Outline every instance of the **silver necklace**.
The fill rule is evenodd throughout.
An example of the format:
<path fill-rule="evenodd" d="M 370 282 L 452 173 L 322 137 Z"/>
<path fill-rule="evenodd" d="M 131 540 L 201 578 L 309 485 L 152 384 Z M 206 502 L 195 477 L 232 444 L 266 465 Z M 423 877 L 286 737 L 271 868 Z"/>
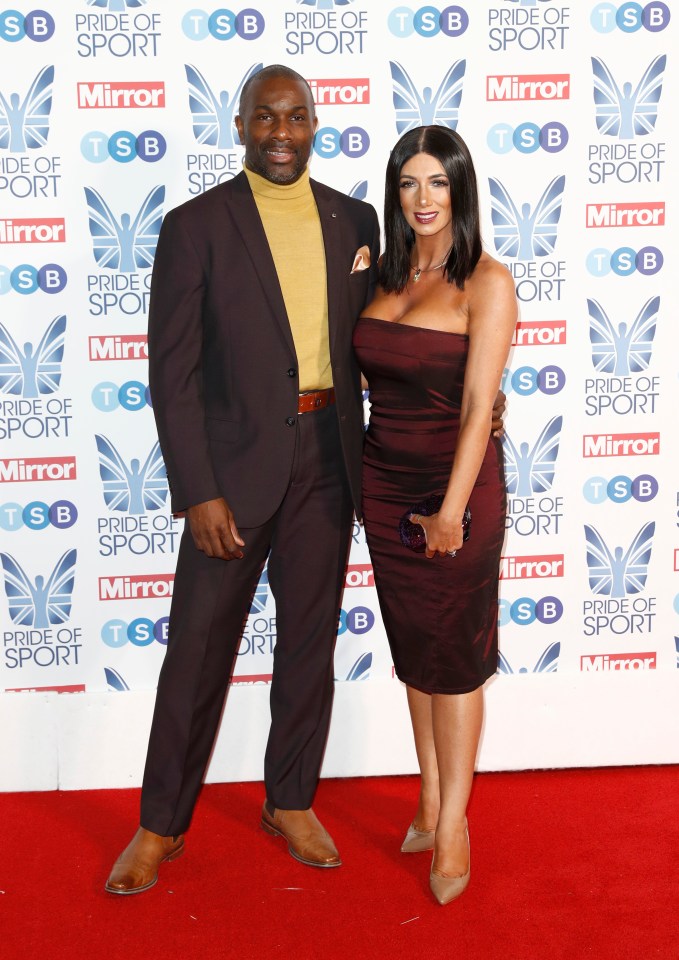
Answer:
<path fill-rule="evenodd" d="M 452 244 L 443 260 L 438 264 L 427 268 L 413 267 L 410 268 L 415 270 L 412 282 L 415 283 L 419 281 L 420 277 L 423 272 L 430 272 L 439 269 L 447 262 L 453 247 Z"/>

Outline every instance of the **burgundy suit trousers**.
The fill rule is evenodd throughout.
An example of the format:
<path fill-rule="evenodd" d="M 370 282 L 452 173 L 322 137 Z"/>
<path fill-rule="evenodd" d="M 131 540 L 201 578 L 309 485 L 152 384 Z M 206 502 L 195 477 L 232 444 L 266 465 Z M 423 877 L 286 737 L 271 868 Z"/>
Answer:
<path fill-rule="evenodd" d="M 245 542 L 244 559 L 227 561 L 211 558 L 196 549 L 187 524 L 180 547 L 170 619 L 168 646 L 160 676 L 142 789 L 141 826 L 161 835 L 177 835 L 188 828 L 217 731 L 231 672 L 255 588 L 268 556 L 268 580 L 276 603 L 277 634 L 271 690 L 271 725 L 264 764 L 267 799 L 280 809 L 305 809 L 311 806 L 318 781 L 330 720 L 333 690 L 333 657 L 352 520 L 352 505 L 341 453 L 336 407 L 329 408 L 297 417 L 295 457 L 286 496 L 273 516 L 260 527 L 239 530 Z"/>

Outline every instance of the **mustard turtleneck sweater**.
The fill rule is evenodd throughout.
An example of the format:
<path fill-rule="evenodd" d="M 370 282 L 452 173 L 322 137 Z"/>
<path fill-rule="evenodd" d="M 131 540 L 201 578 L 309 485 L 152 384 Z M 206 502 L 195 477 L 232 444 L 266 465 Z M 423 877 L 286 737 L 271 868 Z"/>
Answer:
<path fill-rule="evenodd" d="M 261 218 L 277 272 L 297 354 L 300 392 L 332 387 L 332 373 L 330 365 L 325 253 L 319 215 L 310 185 L 308 168 L 295 183 L 283 185 L 273 183 L 244 167 Z"/>

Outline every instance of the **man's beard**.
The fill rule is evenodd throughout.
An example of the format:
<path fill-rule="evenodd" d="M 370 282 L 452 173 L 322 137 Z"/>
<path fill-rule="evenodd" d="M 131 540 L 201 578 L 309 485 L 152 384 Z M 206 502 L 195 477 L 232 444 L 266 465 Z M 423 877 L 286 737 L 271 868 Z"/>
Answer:
<path fill-rule="evenodd" d="M 299 179 L 305 169 L 308 159 L 301 156 L 299 152 L 294 152 L 294 166 L 285 170 L 279 169 L 278 165 L 269 163 L 266 156 L 266 148 L 262 147 L 251 157 L 247 157 L 247 165 L 253 171 L 269 181 L 279 185 L 284 185 L 292 183 Z"/>

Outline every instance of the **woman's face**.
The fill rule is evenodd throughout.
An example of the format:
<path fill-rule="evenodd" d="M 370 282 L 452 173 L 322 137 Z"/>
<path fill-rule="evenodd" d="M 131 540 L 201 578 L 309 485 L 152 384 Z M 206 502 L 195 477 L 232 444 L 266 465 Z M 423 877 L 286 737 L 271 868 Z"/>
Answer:
<path fill-rule="evenodd" d="M 402 166 L 400 177 L 400 201 L 403 214 L 408 224 L 419 237 L 432 237 L 445 232 L 452 243 L 452 207 L 448 177 L 439 161 L 427 153 L 417 153 Z"/>

